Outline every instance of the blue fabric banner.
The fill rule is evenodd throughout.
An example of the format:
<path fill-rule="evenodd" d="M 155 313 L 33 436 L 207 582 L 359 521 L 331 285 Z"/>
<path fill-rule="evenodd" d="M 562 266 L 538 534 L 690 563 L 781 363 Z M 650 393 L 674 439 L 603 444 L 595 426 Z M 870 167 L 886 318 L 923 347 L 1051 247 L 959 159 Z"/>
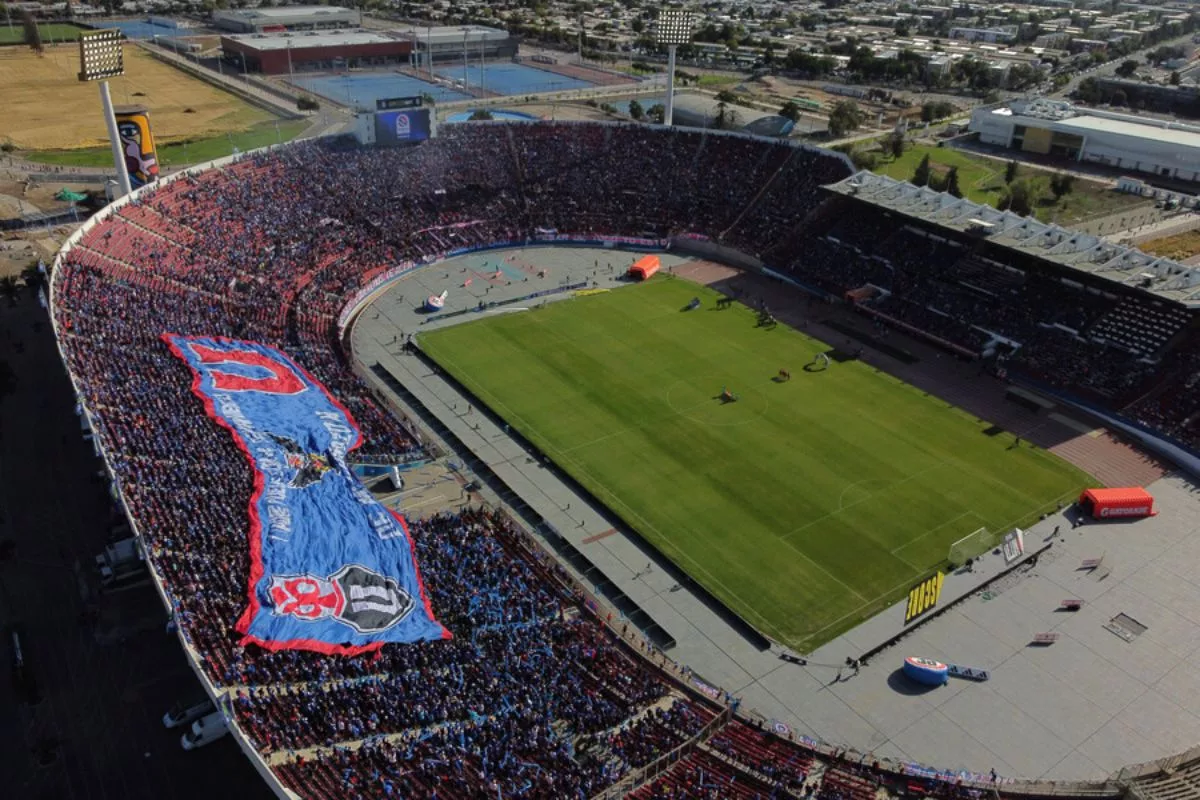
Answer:
<path fill-rule="evenodd" d="M 346 464 L 346 455 L 361 443 L 361 435 L 351 415 L 323 386 L 287 356 L 273 348 L 246 341 L 164 334 L 164 342 L 193 369 L 193 392 L 201 399 L 209 416 L 229 430 L 255 472 L 255 487 L 249 507 L 249 605 L 236 626 L 246 639 L 270 650 L 299 649 L 355 655 L 389 643 L 447 638 L 451 635 L 436 621 L 426 599 L 404 519 L 374 499 Z"/>

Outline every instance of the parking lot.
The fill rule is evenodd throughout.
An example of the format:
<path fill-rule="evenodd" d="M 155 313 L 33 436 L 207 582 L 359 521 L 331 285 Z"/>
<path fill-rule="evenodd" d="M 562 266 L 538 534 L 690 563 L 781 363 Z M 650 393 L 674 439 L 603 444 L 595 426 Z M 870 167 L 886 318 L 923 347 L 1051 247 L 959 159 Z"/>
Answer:
<path fill-rule="evenodd" d="M 216 797 L 231 792 L 240 799 L 271 796 L 229 736 L 194 753 L 181 750 L 179 730 L 165 730 L 161 717 L 175 702 L 203 695 L 174 635 L 165 633 L 166 614 L 155 590 L 145 582 L 101 592 L 94 559 L 119 520 L 91 444 L 83 439 L 70 386 L 56 351 L 47 316 L 27 289 L 14 305 L 0 307 L 0 363 L 11 366 L 13 380 L 6 385 L 0 372 L 0 543 L 0 626 L 5 632 L 0 651 L 10 671 L 17 660 L 11 630 L 19 630 L 26 682 L 0 681 L 0 784 L 2 797 L 24 800 L 73 800 L 77 798 L 155 798 L 161 800 Z"/>

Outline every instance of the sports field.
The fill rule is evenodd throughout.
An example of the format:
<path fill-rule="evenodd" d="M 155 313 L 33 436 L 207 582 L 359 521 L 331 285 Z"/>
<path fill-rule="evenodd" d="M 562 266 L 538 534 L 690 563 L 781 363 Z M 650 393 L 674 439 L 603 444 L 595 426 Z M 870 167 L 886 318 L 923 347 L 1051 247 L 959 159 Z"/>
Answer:
<path fill-rule="evenodd" d="M 945 560 L 950 544 L 980 527 L 1005 531 L 1078 492 L 1089 480 L 1085 474 L 1043 450 L 1014 445 L 1010 434 L 989 435 L 989 425 L 858 361 L 835 361 L 826 371 L 804 370 L 827 345 L 789 329 L 756 327 L 756 313 L 742 306 L 716 310 L 717 293 L 681 280 L 660 276 L 649 283 L 421 334 L 420 344 L 433 358 L 688 573 L 764 633 L 802 650 L 810 650 L 904 595 L 915 581 Z M 701 309 L 682 310 L 694 296 L 701 298 Z M 775 381 L 782 368 L 792 371 L 791 381 Z M 724 388 L 737 396 L 736 403 L 720 400 Z"/>
<path fill-rule="evenodd" d="M 107 142 L 97 85 L 78 81 L 79 51 L 76 45 L 49 46 L 41 57 L 24 46 L 0 48 L 0 86 L 4 86 L 4 125 L 0 127 L 0 141 L 10 141 L 22 150 L 45 150 L 101 146 Z M 249 129 L 275 116 L 148 56 L 137 47 L 127 44 L 124 49 L 126 75 L 110 80 L 112 99 L 115 105 L 142 104 L 150 108 L 151 120 L 159 145 L 180 138 L 193 139 Z"/>

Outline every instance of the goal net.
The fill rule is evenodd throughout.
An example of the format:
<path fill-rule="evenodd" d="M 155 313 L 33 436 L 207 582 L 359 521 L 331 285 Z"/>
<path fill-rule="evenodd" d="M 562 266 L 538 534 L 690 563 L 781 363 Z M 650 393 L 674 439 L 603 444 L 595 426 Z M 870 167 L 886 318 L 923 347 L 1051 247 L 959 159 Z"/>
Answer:
<path fill-rule="evenodd" d="M 994 548 L 999 542 L 997 535 L 990 532 L 985 528 L 980 528 L 950 545 L 948 560 L 953 569 L 963 566 L 968 559 L 974 558 Z"/>

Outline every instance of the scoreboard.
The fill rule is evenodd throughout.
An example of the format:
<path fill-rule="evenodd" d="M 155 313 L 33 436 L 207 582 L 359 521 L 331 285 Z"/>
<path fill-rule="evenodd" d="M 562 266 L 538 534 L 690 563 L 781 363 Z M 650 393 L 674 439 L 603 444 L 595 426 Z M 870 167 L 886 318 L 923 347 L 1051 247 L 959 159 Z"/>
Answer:
<path fill-rule="evenodd" d="M 430 111 L 426 108 L 411 108 L 402 110 L 377 111 L 374 115 L 375 139 L 377 144 L 385 146 L 423 141 L 431 137 Z"/>

